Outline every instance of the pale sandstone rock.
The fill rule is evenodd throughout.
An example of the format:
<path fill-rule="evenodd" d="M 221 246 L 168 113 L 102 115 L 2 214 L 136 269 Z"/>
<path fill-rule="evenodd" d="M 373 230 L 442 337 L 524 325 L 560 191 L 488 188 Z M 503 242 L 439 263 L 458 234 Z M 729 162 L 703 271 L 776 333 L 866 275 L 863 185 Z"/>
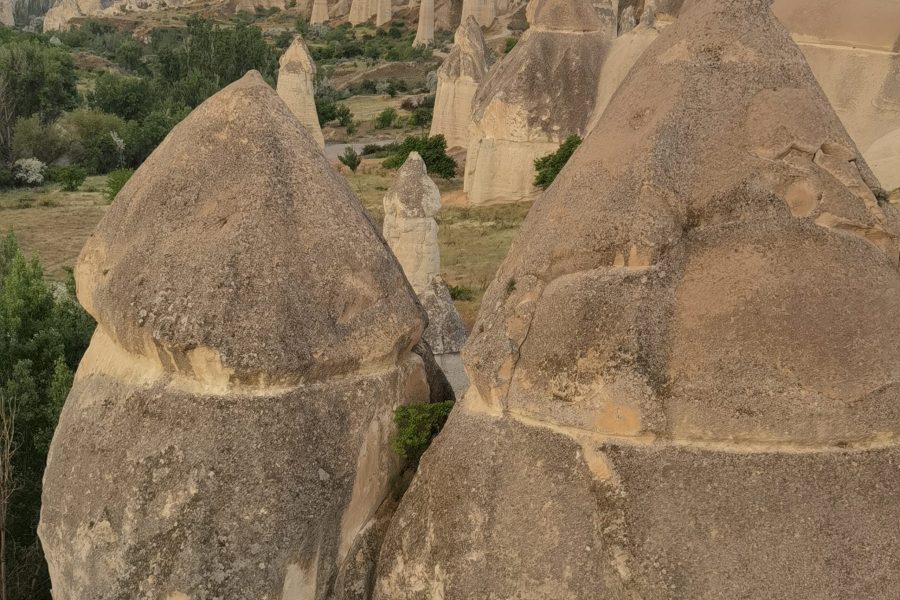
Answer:
<path fill-rule="evenodd" d="M 356 25 L 366 22 L 376 16 L 377 10 L 377 4 L 378 0 L 352 0 L 350 9 L 348 19 L 351 24 Z"/>
<path fill-rule="evenodd" d="M 320 24 L 329 21 L 328 0 L 314 0 L 309 23 L 312 24 Z"/>
<path fill-rule="evenodd" d="M 478 87 L 487 74 L 487 51 L 481 29 L 474 17 L 470 16 L 465 23 L 458 28 L 454 37 L 454 46 L 438 70 L 435 104 L 430 135 L 444 135 L 448 148 L 467 147 L 469 127 L 472 120 L 472 105 Z"/>
<path fill-rule="evenodd" d="M 11 27 L 14 25 L 14 0 L 0 0 L 0 24 L 2 24 Z"/>
<path fill-rule="evenodd" d="M 461 19 L 463 0 L 435 0 L 435 29 L 453 31 L 463 22 Z"/>
<path fill-rule="evenodd" d="M 497 64 L 479 87 L 473 103 L 473 121 L 470 127 L 464 185 L 470 203 L 513 202 L 532 198 L 538 191 L 534 186 L 534 160 L 555 151 L 568 136 L 574 134 L 585 135 L 591 114 L 596 103 L 597 81 L 611 37 L 588 0 L 544 0 L 537 4 L 531 26 L 512 51 Z"/>
<path fill-rule="evenodd" d="M 310 133 L 321 148 L 324 148 L 324 139 L 316 112 L 314 82 L 316 67 L 303 40 L 298 35 L 280 58 L 279 63 L 280 67 L 277 84 L 277 93 L 288 106 L 296 117 Z"/>
<path fill-rule="evenodd" d="M 496 18 L 496 11 L 495 0 L 463 0 L 461 18 L 461 22 L 465 23 L 469 16 L 473 16 L 480 25 L 486 27 L 490 27 Z"/>
<path fill-rule="evenodd" d="M 383 229 L 384 236 L 426 312 L 428 324 L 423 337 L 449 380 L 457 397 L 461 397 L 468 385 L 460 354 L 467 335 L 445 284 L 440 276 L 440 259 L 438 241 L 438 227 L 434 218 L 441 208 L 440 191 L 427 174 L 425 162 L 413 151 L 398 172 L 396 179 L 384 198 L 385 219 Z"/>
<path fill-rule="evenodd" d="M 434 27 L 435 23 L 434 6 L 434 0 L 423 0 L 419 6 L 419 11 L 417 27 L 417 32 L 412 46 L 427 46 L 433 43 L 434 39 Z"/>
<path fill-rule="evenodd" d="M 438 229 L 435 218 L 441 206 L 440 191 L 427 174 L 425 164 L 417 152 L 411 152 L 407 160 L 398 171 L 396 178 L 383 200 L 385 214 L 383 234 L 404 272 L 414 291 L 419 294 L 429 287 L 432 279 L 440 274 L 440 259 L 437 236 Z"/>
<path fill-rule="evenodd" d="M 424 329 L 425 318 L 396 262 L 343 178 L 334 172 L 308 132 L 256 72 L 252 72 L 202 104 L 169 134 L 123 189 L 82 252 L 75 270 L 79 299 L 99 325 L 81 364 L 52 442 L 44 483 L 40 534 L 57 600 L 132 598 L 354 598 L 331 584 L 339 580 L 356 587 L 362 577 L 359 564 L 373 566 L 378 549 L 379 509 L 400 466 L 387 445 L 395 407 L 429 398 L 423 361 L 411 351 Z"/>
<path fill-rule="evenodd" d="M 375 24 L 379 27 L 387 23 L 391 20 L 392 12 L 392 4 L 391 0 L 372 0 L 376 3 L 376 8 L 375 12 L 376 16 Z"/>
<path fill-rule="evenodd" d="M 564 599 L 615 598 L 719 600 L 727 598 L 790 600 L 893 599 L 900 588 L 900 477 L 900 284 L 897 231 L 873 193 L 876 182 L 790 36 L 770 12 L 768 0 L 687 0 L 680 16 L 640 58 L 594 129 L 549 190 L 536 202 L 489 291 L 463 356 L 473 385 L 425 456 L 384 540 L 375 598 L 397 600 L 427 597 Z"/>
<path fill-rule="evenodd" d="M 844 2 L 840 0 L 774 0 L 773 10 L 791 33 L 803 52 L 815 75 L 844 124 L 884 187 L 891 189 L 900 186 L 900 148 L 888 141 L 900 130 L 900 3 L 892 0 L 859 0 L 855 2 Z"/>

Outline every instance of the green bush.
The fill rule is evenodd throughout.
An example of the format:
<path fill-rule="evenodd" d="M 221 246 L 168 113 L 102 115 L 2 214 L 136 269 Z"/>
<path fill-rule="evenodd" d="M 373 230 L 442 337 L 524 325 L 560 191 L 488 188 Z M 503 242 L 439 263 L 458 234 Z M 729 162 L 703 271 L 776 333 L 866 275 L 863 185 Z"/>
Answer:
<path fill-rule="evenodd" d="M 362 160 L 360 156 L 352 146 L 347 146 L 344 151 L 343 154 L 338 157 L 341 163 L 350 168 L 353 173 L 355 173 Z"/>
<path fill-rule="evenodd" d="M 375 129 L 383 129 L 395 126 L 399 118 L 399 112 L 393 107 L 386 108 L 377 115 L 374 122 Z"/>
<path fill-rule="evenodd" d="M 64 114 L 58 124 L 66 133 L 71 142 L 72 161 L 84 167 L 92 174 L 106 173 L 113 169 L 121 167 L 125 161 L 125 146 L 124 137 L 126 126 L 123 120 L 117 116 L 92 110 L 80 109 Z"/>
<path fill-rule="evenodd" d="M 507 37 L 505 40 L 504 49 L 504 53 L 508 53 L 515 47 L 519 40 L 515 37 Z"/>
<path fill-rule="evenodd" d="M 535 186 L 544 189 L 548 188 L 571 157 L 583 140 L 577 135 L 572 135 L 565 140 L 556 152 L 535 160 L 534 164 L 536 172 L 534 183 Z"/>
<path fill-rule="evenodd" d="M 433 109 L 423 107 L 421 108 L 416 108 L 413 112 L 409 122 L 411 126 L 423 128 L 430 127 L 433 116 Z"/>
<path fill-rule="evenodd" d="M 0 385 L 0 419 L 11 434 L 13 446 L 10 468 L 0 480 L 13 489 L 3 513 L 5 565 L 9 575 L 3 597 L 13 599 L 50 599 L 50 583 L 36 531 L 40 510 L 41 480 L 46 462 L 48 448 L 62 406 L 73 380 L 73 373 L 87 346 L 94 327 L 93 321 L 74 300 L 74 283 L 70 277 L 66 290 L 56 290 L 54 285 L 45 281 L 43 270 L 36 259 L 25 259 L 11 234 L 4 239 L 0 238 Z M 2 456 L 0 465 L 6 465 L 9 456 Z M 0 453 L 4 452 L 4 444 L 0 444 Z"/>
<path fill-rule="evenodd" d="M 88 97 L 90 106 L 102 112 L 110 113 L 118 116 L 125 120 L 137 119 L 148 113 L 155 102 L 153 91 L 150 82 L 146 79 L 138 77 L 122 77 L 104 71 L 96 80 L 94 91 Z"/>
<path fill-rule="evenodd" d="M 474 297 L 474 292 L 469 287 L 450 285 L 448 288 L 451 298 L 458 301 L 471 301 Z"/>
<path fill-rule="evenodd" d="M 396 409 L 394 419 L 397 429 L 390 439 L 391 447 L 398 456 L 413 461 L 418 461 L 433 439 L 440 431 L 444 425 L 454 405 L 452 401 L 437 403 L 402 406 Z"/>
<path fill-rule="evenodd" d="M 17 121 L 12 136 L 12 159 L 17 159 L 35 157 L 47 164 L 52 164 L 62 157 L 68 150 L 70 144 L 64 132 L 54 124 L 43 124 L 37 115 L 32 117 L 22 118 Z"/>
<path fill-rule="evenodd" d="M 63 190 L 68 191 L 77 191 L 87 178 L 87 173 L 85 169 L 79 166 L 73 165 L 56 169 L 51 172 L 51 179 L 60 184 Z"/>
<path fill-rule="evenodd" d="M 399 168 L 406 160 L 410 152 L 415 151 L 419 153 L 426 165 L 429 174 L 448 179 L 456 176 L 457 164 L 446 152 L 446 142 L 443 135 L 431 136 L 423 135 L 421 136 L 409 136 L 393 150 L 391 154 L 383 163 L 384 167 L 390 169 Z"/>
<path fill-rule="evenodd" d="M 340 125 L 344 127 L 348 127 L 353 121 L 353 115 L 349 108 L 344 104 L 338 104 L 335 110 L 336 118 Z"/>
<path fill-rule="evenodd" d="M 103 192 L 104 196 L 108 202 L 112 202 L 134 173 L 134 169 L 127 169 L 123 168 L 112 171 L 107 175 L 105 186 Z"/>

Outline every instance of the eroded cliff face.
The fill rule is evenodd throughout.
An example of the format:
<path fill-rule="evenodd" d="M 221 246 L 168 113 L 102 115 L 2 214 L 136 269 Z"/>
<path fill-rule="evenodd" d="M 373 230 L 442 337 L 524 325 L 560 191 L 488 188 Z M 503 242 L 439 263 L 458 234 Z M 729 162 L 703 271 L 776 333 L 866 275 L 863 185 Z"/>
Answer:
<path fill-rule="evenodd" d="M 585 135 L 596 102 L 597 82 L 611 36 L 589 1 L 545 0 L 537 3 L 531 26 L 511 52 L 495 65 L 478 89 L 474 100 L 469 133 L 464 185 L 469 201 L 474 204 L 530 200 L 538 191 L 534 186 L 534 160 L 555 150 L 571 134 Z"/>
<path fill-rule="evenodd" d="M 454 37 L 454 46 L 438 71 L 435 104 L 430 135 L 444 135 L 448 148 L 466 148 L 468 144 L 468 133 L 472 122 L 473 104 L 478 87 L 487 75 L 487 51 L 481 29 L 474 17 L 470 17 L 457 30 Z"/>
<path fill-rule="evenodd" d="M 14 24 L 14 0 L 0 0 L 0 24 L 12 27 Z"/>
<path fill-rule="evenodd" d="M 803 52 L 814 74 L 846 127 L 883 186 L 889 190 L 900 187 L 900 106 L 900 3 L 883 0 L 866 0 L 850 3 L 833 0 L 775 0 L 772 9 L 789 30 Z"/>
<path fill-rule="evenodd" d="M 312 137 L 258 74 L 252 72 L 202 104 L 172 132 L 126 185 L 84 248 L 76 269 L 79 299 L 99 325 L 79 369 L 52 443 L 44 483 L 40 532 L 56 599 L 113 598 L 359 598 L 367 596 L 389 506 L 384 504 L 400 465 L 387 444 L 396 406 L 427 400 L 430 392 L 422 359 L 414 353 L 426 320 L 396 262 L 342 178 L 331 169 Z"/>
<path fill-rule="evenodd" d="M 315 105 L 315 80 L 316 66 L 303 40 L 298 35 L 279 60 L 280 65 L 277 84 L 277 93 L 287 105 L 291 111 L 315 139 L 320 148 L 324 148 L 324 139 Z"/>
<path fill-rule="evenodd" d="M 893 525 L 900 517 L 900 447 L 900 294 L 898 206 L 876 199 L 877 182 L 813 76 L 802 54 L 764 0 L 687 0 L 676 25 L 666 28 L 638 61 L 596 126 L 549 190 L 536 202 L 486 297 L 464 355 L 472 386 L 427 454 L 392 523 L 381 556 L 375 598 L 469 597 L 707 599 L 742 597 L 811 600 L 863 597 L 887 600 L 900 588 L 900 545 Z"/>

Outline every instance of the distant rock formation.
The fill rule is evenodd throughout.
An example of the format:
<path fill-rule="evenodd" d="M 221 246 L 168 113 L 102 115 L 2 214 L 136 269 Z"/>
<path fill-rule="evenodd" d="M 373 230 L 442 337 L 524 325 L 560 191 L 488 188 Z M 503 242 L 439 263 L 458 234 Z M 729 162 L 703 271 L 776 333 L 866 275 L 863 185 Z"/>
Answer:
<path fill-rule="evenodd" d="M 280 65 L 277 84 L 277 92 L 298 119 L 307 129 L 321 148 L 324 148 L 324 139 L 319 122 L 315 104 L 315 93 L 314 84 L 316 67 L 304 42 L 299 36 L 295 36 L 294 40 L 278 61 Z"/>
<path fill-rule="evenodd" d="M 513 202 L 532 198 L 538 192 L 534 185 L 534 160 L 555 151 L 566 138 L 573 134 L 585 135 L 590 117 L 595 105 L 599 75 L 611 37 L 588 0 L 541 0 L 535 9 L 532 25 L 509 54 L 496 64 L 478 90 L 473 103 L 473 123 L 470 129 L 464 183 L 464 188 L 471 203 Z"/>
<path fill-rule="evenodd" d="M 434 218 L 439 212 L 441 205 L 440 193 L 436 185 L 427 174 L 425 163 L 417 152 L 411 152 L 405 163 L 401 166 L 393 183 L 383 199 L 385 214 L 383 235 L 397 258 L 414 291 L 418 294 L 429 288 L 432 279 L 440 274 L 440 258 L 438 244 L 438 227 Z"/>
<path fill-rule="evenodd" d="M 349 22 L 353 25 L 358 25 L 366 22 L 376 16 L 378 9 L 378 4 L 379 0 L 352 0 L 348 18 Z"/>
<path fill-rule="evenodd" d="M 490 27 L 496 18 L 497 14 L 495 0 L 463 0 L 461 18 L 461 22 L 465 23 L 469 16 L 473 16 L 480 25 L 486 27 Z"/>
<path fill-rule="evenodd" d="M 434 11 L 434 0 L 423 0 L 419 6 L 419 11 L 416 36 L 413 42 L 414 47 L 428 46 L 433 43 L 434 39 L 435 18 Z"/>
<path fill-rule="evenodd" d="M 677 23 L 667 28 L 634 67 L 600 121 L 551 188 L 536 202 L 488 292 L 464 356 L 473 385 L 423 459 L 383 544 L 375 599 L 419 599 L 424 589 L 446 598 L 617 598 L 718 600 L 738 597 L 794 600 L 893 599 L 900 588 L 900 477 L 900 284 L 896 206 L 875 200 L 875 181 L 791 38 L 770 12 L 768 0 L 688 0 Z"/>
<path fill-rule="evenodd" d="M 332 169 L 312 138 L 259 75 L 254 71 L 206 101 L 170 133 L 123 189 L 82 252 L 76 268 L 79 299 L 99 325 L 81 364 L 52 442 L 44 482 L 40 532 L 56 599 L 117 598 L 348 598 L 370 585 L 391 482 L 400 465 L 387 444 L 396 406 L 427 400 L 429 391 L 421 358 L 411 352 L 425 326 L 424 317 L 399 267 L 344 180 Z"/>
<path fill-rule="evenodd" d="M 435 104 L 430 135 L 444 135 L 448 148 L 458 147 L 467 148 L 469 128 L 472 121 L 473 101 L 478 87 L 487 74 L 487 51 L 481 29 L 474 17 L 470 16 L 465 23 L 458 28 L 454 37 L 454 46 L 438 70 Z"/>
<path fill-rule="evenodd" d="M 900 147 L 895 140 L 900 139 L 900 2 L 880 0 L 858 0 L 850 3 L 840 0 L 775 0 L 772 9 L 789 30 L 802 50 L 816 77 L 844 124 L 884 187 L 892 189 L 900 186 Z"/>
<path fill-rule="evenodd" d="M 312 25 L 324 23 L 328 21 L 329 19 L 328 0 L 314 0 L 313 3 L 309 23 Z"/>
<path fill-rule="evenodd" d="M 14 0 L 0 0 L 0 24 L 12 27 L 14 24 Z"/>
<path fill-rule="evenodd" d="M 435 30 L 441 30 L 454 31 L 463 22 L 461 19 L 463 0 L 435 0 Z"/>
<path fill-rule="evenodd" d="M 373 0 L 377 6 L 375 12 L 376 18 L 375 23 L 378 28 L 390 21 L 392 16 L 392 0 Z"/>
<path fill-rule="evenodd" d="M 456 396 L 461 397 L 468 387 L 468 380 L 463 367 L 460 353 L 468 335 L 445 284 L 440 276 L 440 258 L 438 242 L 438 228 L 435 218 L 441 206 L 440 192 L 427 173 L 425 163 L 417 152 L 412 152 L 398 172 L 394 182 L 384 198 L 385 217 L 383 230 L 384 236 L 425 309 L 429 323 L 423 336 L 450 383 Z"/>

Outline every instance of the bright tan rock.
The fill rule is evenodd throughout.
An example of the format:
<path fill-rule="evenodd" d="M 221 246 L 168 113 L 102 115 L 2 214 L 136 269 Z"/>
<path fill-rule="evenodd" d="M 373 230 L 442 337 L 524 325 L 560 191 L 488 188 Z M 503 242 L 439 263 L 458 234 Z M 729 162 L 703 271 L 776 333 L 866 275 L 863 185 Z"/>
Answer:
<path fill-rule="evenodd" d="M 0 24 L 12 27 L 14 24 L 14 0 L 0 0 Z"/>
<path fill-rule="evenodd" d="M 425 163 L 417 152 L 412 152 L 399 170 L 393 184 L 386 194 L 383 201 L 385 214 L 383 234 L 413 289 L 418 295 L 429 287 L 432 279 L 440 274 L 440 259 L 435 218 L 441 206 L 440 192 L 435 184 L 427 174 Z"/>
<path fill-rule="evenodd" d="M 252 72 L 203 103 L 169 134 L 122 190 L 83 250 L 75 269 L 79 300 L 98 321 L 98 328 L 81 363 L 52 442 L 44 482 L 40 534 L 57 600 L 132 598 L 355 598 L 332 585 L 342 581 L 352 591 L 370 579 L 378 548 L 379 514 L 400 466 L 387 445 L 396 406 L 429 399 L 423 360 L 413 353 L 426 321 L 406 280 L 357 198 L 329 164 L 309 133 L 257 73 Z"/>
<path fill-rule="evenodd" d="M 376 16 L 377 10 L 377 4 L 378 0 L 352 0 L 350 11 L 348 17 L 349 22 L 354 25 L 358 25 L 366 22 Z"/>
<path fill-rule="evenodd" d="M 486 27 L 490 27 L 496 18 L 496 0 L 463 0 L 461 18 L 461 23 L 465 23 L 469 16 L 473 16 L 480 25 Z"/>
<path fill-rule="evenodd" d="M 479 87 L 473 103 L 473 121 L 470 127 L 464 182 L 464 189 L 471 204 L 521 201 L 533 198 L 539 192 L 534 186 L 534 160 L 555 151 L 567 137 L 574 134 L 585 135 L 595 105 L 599 75 L 611 37 L 588 0 L 544 0 L 536 5 L 532 25 L 509 54 L 493 67 L 489 75 Z"/>
<path fill-rule="evenodd" d="M 327 22 L 329 19 L 328 0 L 314 0 L 313 3 L 309 23 L 313 25 Z"/>
<path fill-rule="evenodd" d="M 375 598 L 638 598 L 652 600 L 746 598 L 784 600 L 892 599 L 900 588 L 900 478 L 900 284 L 898 238 L 892 206 L 874 198 L 875 180 L 789 34 L 770 12 L 768 0 L 687 0 L 677 23 L 667 28 L 637 62 L 594 129 L 547 192 L 536 202 L 488 292 L 464 355 L 472 386 L 424 457 L 382 546 Z"/>
<path fill-rule="evenodd" d="M 474 17 L 469 17 L 466 22 L 457 29 L 454 38 L 454 46 L 438 71 L 435 104 L 430 135 L 444 135 L 448 148 L 467 148 L 469 128 L 472 120 L 472 105 L 478 87 L 487 74 L 487 51 L 481 29 Z"/>
<path fill-rule="evenodd" d="M 434 27 L 435 23 L 434 4 L 434 0 L 423 0 L 419 6 L 419 11 L 416 36 L 412 45 L 418 47 L 427 46 L 433 43 L 434 39 Z"/>
<path fill-rule="evenodd" d="M 277 93 L 288 106 L 291 111 L 310 133 L 321 148 L 324 148 L 324 139 L 319 122 L 315 104 L 315 92 L 314 85 L 316 66 L 302 38 L 297 35 L 292 43 L 279 60 L 280 65 L 277 86 Z"/>
<path fill-rule="evenodd" d="M 375 14 L 376 16 L 375 23 L 378 28 L 390 21 L 392 16 L 392 4 L 391 0 L 372 0 L 376 6 Z"/>
<path fill-rule="evenodd" d="M 838 0 L 775 0 L 772 9 L 789 30 L 802 50 L 816 77 L 844 124 L 884 187 L 888 189 L 900 187 L 900 148 L 889 140 L 900 133 L 900 3 L 889 0 L 861 0 L 851 3 Z"/>

